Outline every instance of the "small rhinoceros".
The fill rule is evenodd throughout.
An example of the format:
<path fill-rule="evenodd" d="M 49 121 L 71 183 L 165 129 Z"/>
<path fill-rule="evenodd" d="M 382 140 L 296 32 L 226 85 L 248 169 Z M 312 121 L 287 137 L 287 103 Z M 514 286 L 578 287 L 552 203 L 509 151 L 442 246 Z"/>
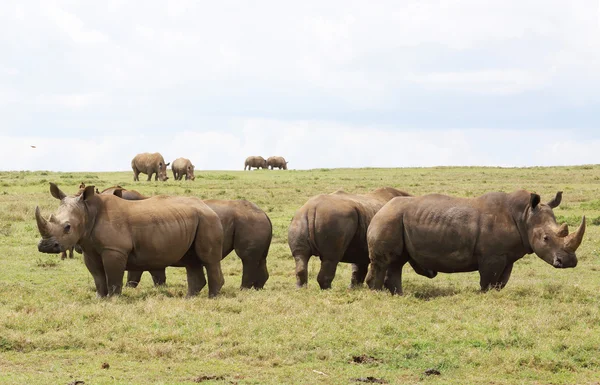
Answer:
<path fill-rule="evenodd" d="M 171 163 L 165 163 L 163 156 L 159 153 L 142 153 L 137 155 L 132 159 L 131 164 L 134 174 L 134 181 L 139 181 L 139 174 L 144 173 L 148 175 L 147 181 L 151 180 L 153 174 L 155 174 L 155 180 L 165 181 L 168 180 L 167 172 L 167 167 Z"/>
<path fill-rule="evenodd" d="M 290 163 L 286 161 L 283 157 L 279 156 L 272 156 L 267 159 L 267 163 L 268 167 L 272 170 L 276 167 L 280 169 L 287 170 L 287 164 Z"/>
<path fill-rule="evenodd" d="M 258 169 L 259 168 L 265 169 L 269 166 L 267 166 L 267 161 L 261 156 L 251 156 L 247 158 L 246 157 L 245 163 L 244 170 L 248 169 L 249 171 L 253 167 Z"/>
<path fill-rule="evenodd" d="M 585 230 L 585 216 L 576 232 L 568 234 L 567 224 L 557 225 L 552 208 L 559 206 L 563 194 L 559 191 L 552 200 L 546 204 L 540 203 L 540 195 L 522 190 L 511 193 L 494 192 L 475 198 L 461 198 L 435 194 L 418 197 L 392 199 L 374 216 L 368 229 L 367 238 L 370 260 L 367 284 L 371 289 L 380 289 L 384 286 L 393 293 L 402 294 L 401 274 L 403 265 L 407 262 L 416 263 L 425 269 L 446 273 L 479 271 L 481 290 L 485 291 L 491 288 L 503 289 L 509 279 L 514 263 L 526 254 L 535 253 L 542 259 L 556 268 L 576 267 L 577 261 L 575 252 L 581 243 Z"/>
<path fill-rule="evenodd" d="M 196 295 L 207 284 L 203 269 L 205 266 L 208 276 L 209 296 L 217 296 L 224 282 L 221 266 L 221 254 L 223 239 L 223 229 L 218 215 L 197 197 L 158 196 L 135 202 L 125 200 L 113 195 L 96 195 L 94 186 L 87 186 L 82 193 L 74 196 L 67 196 L 52 182 L 50 188 L 52 196 L 60 200 L 58 210 L 47 220 L 43 218 L 38 206 L 35 213 L 38 228 L 42 237 L 38 245 L 38 251 L 48 253 L 58 253 L 78 244 L 83 251 L 84 261 L 94 280 L 98 297 L 121 294 L 124 270 L 148 270 L 163 269 L 168 266 L 183 266 L 187 269 L 188 296 Z"/>
<path fill-rule="evenodd" d="M 184 175 L 186 180 L 195 180 L 194 171 L 195 167 L 189 159 L 183 158 L 178 158 L 174 160 L 171 167 L 173 174 L 175 180 L 181 180 Z"/>

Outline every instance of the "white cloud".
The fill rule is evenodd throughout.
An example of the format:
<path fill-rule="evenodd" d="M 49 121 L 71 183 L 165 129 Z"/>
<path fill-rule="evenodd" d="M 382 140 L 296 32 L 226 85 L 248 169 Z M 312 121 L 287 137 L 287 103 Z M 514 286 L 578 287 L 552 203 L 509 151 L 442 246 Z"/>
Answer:
<path fill-rule="evenodd" d="M 552 73 L 555 72 L 555 68 L 548 71 L 530 71 L 510 69 L 504 70 L 491 70 L 464 72 L 446 72 L 414 73 L 407 76 L 407 80 L 430 87 L 435 88 L 457 89 L 482 94 L 514 94 L 543 87 L 549 84 L 552 79 Z"/>

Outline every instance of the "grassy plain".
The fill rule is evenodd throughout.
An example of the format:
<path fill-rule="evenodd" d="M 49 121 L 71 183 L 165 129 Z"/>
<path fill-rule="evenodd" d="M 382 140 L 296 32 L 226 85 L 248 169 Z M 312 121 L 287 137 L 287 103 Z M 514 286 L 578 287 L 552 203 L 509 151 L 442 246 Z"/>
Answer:
<path fill-rule="evenodd" d="M 305 171 L 197 171 L 197 181 L 132 182 L 132 172 L 80 173 L 33 172 L 0 172 L 0 384 L 11 384 L 147 384 L 362 384 L 360 380 L 393 384 L 599 384 L 600 359 L 600 165 L 588 166 L 520 169 L 488 168 L 324 169 Z M 311 260 L 308 290 L 295 289 L 294 264 L 287 245 L 287 228 L 295 210 L 313 195 L 339 189 L 359 193 L 390 185 L 417 194 L 436 192 L 460 196 L 476 196 L 489 191 L 512 191 L 521 188 L 540 193 L 546 202 L 559 190 L 564 191 L 563 202 L 554 214 L 574 228 L 584 213 L 590 224 L 578 253 L 579 265 L 574 269 L 556 270 L 532 254 L 517 262 L 506 289 L 480 294 L 477 273 L 441 274 L 432 280 L 417 275 L 407 266 L 404 273 L 404 296 L 400 297 L 365 289 L 349 290 L 350 265 L 341 264 L 331 291 L 321 292 L 315 280 L 319 265 L 318 257 Z M 66 192 L 75 192 L 80 182 L 103 188 L 116 184 L 148 194 L 178 194 L 210 198 L 251 200 L 267 211 L 273 223 L 274 235 L 268 259 L 270 278 L 263 291 L 240 291 L 241 263 L 233 253 L 223 261 L 226 281 L 221 297 L 208 300 L 206 288 L 197 298 L 185 299 L 186 286 L 184 269 L 167 268 L 168 286 L 155 289 L 146 273 L 137 289 L 125 288 L 122 297 L 96 300 L 93 282 L 78 253 L 73 260 L 61 261 L 58 256 L 38 253 L 36 246 L 39 238 L 33 214 L 37 204 L 46 217 L 59 203 L 49 195 L 48 181 L 57 183 Z"/>

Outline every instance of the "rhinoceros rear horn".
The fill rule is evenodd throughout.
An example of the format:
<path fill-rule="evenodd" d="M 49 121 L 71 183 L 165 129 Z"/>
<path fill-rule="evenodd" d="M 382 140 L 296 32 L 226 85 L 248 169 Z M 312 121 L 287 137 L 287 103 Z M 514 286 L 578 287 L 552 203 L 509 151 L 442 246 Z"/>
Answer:
<path fill-rule="evenodd" d="M 559 228 L 557 232 L 557 235 L 560 237 L 566 237 L 568 234 L 568 225 L 565 223 L 563 223 Z"/>
<path fill-rule="evenodd" d="M 562 198 L 562 191 L 558 191 L 553 199 L 546 204 L 552 208 L 558 207 L 561 202 Z"/>
<path fill-rule="evenodd" d="M 40 211 L 39 206 L 36 206 L 35 215 L 38 228 L 39 231 L 42 236 L 44 236 L 48 234 L 48 224 L 45 218 L 42 217 Z"/>
<path fill-rule="evenodd" d="M 568 251 L 575 252 L 580 245 L 582 241 L 586 226 L 586 221 L 585 216 L 583 216 L 581 224 L 577 230 L 577 231 L 573 233 L 566 237 L 565 244 L 565 249 Z"/>
<path fill-rule="evenodd" d="M 59 189 L 57 185 L 51 182 L 50 183 L 50 189 L 51 195 L 57 199 L 61 200 L 66 197 L 66 194 Z"/>

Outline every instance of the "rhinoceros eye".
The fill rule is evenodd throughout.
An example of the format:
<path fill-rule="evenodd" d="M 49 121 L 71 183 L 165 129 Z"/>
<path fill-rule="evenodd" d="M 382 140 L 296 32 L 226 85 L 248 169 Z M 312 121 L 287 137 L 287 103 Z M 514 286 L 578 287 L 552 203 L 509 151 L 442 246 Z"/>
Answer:
<path fill-rule="evenodd" d="M 545 236 L 544 234 L 543 239 L 546 243 L 547 242 L 549 238 L 546 234 Z"/>
<path fill-rule="evenodd" d="M 64 227 L 64 231 L 65 233 L 69 233 L 71 229 L 71 228 L 70 224 L 65 224 Z"/>

